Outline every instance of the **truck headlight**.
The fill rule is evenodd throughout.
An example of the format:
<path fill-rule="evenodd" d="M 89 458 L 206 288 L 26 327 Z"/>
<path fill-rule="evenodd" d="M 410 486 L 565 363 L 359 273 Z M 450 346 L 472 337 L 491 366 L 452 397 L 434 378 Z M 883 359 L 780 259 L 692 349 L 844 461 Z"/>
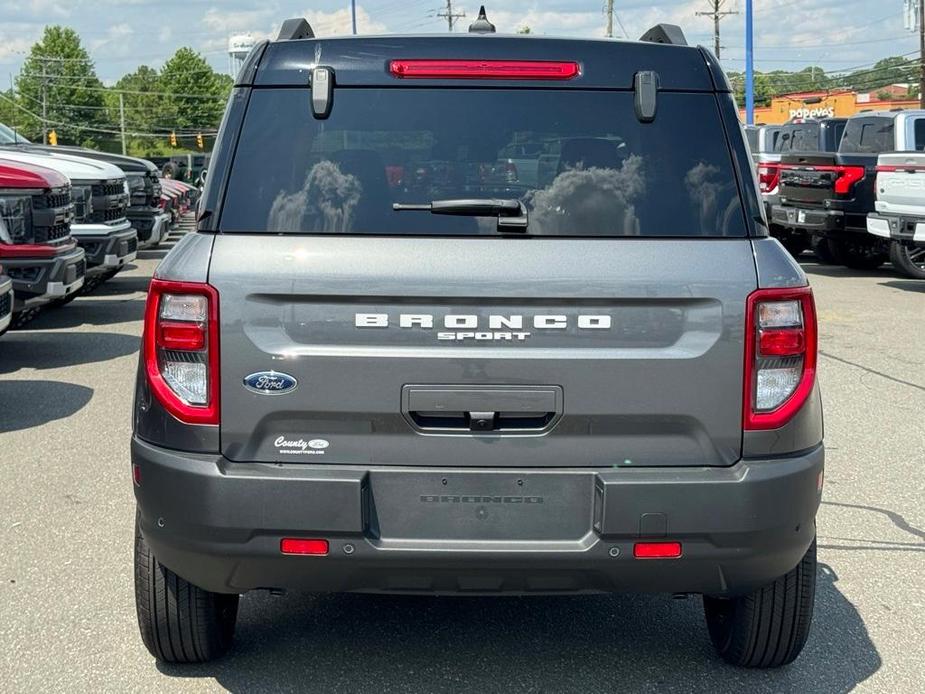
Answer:
<path fill-rule="evenodd" d="M 88 185 L 72 185 L 72 196 L 74 205 L 75 223 L 82 223 L 89 219 L 93 212 L 92 193 L 92 186 Z"/>
<path fill-rule="evenodd" d="M 0 229 L 5 229 L 5 232 L 0 231 L 6 243 L 17 244 L 32 243 L 34 236 L 32 220 L 32 201 L 30 196 L 0 196 Z"/>

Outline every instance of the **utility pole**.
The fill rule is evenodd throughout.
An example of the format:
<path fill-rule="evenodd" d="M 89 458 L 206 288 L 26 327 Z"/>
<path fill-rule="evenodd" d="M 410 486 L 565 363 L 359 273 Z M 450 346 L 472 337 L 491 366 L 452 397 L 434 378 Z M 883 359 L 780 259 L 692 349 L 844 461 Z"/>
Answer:
<path fill-rule="evenodd" d="M 613 37 L 613 24 L 614 4 L 614 0 L 608 0 L 607 5 L 606 12 L 607 16 L 606 33 L 606 37 L 611 38 Z"/>
<path fill-rule="evenodd" d="M 925 0 L 918 0 L 918 22 L 920 45 L 920 77 L 919 84 L 920 108 L 925 109 Z"/>
<path fill-rule="evenodd" d="M 452 0 L 446 0 L 446 7 L 444 11 L 436 15 L 437 17 L 446 18 L 448 23 L 448 30 L 453 33 L 456 19 L 466 17 L 465 12 L 459 13 L 454 13 L 452 7 Z"/>
<path fill-rule="evenodd" d="M 121 91 L 119 94 L 120 124 L 122 151 L 123 156 L 127 154 L 126 140 L 125 121 L 124 96 Z"/>
<path fill-rule="evenodd" d="M 727 10 L 723 10 L 727 0 L 708 0 L 709 5 L 713 8 L 709 11 L 695 13 L 696 16 L 705 16 L 712 17 L 714 24 L 714 52 L 717 59 L 721 58 L 720 31 L 720 22 L 723 17 L 738 14 L 738 11 Z"/>
<path fill-rule="evenodd" d="M 47 64 L 43 56 L 42 58 L 42 119 L 43 141 L 44 146 L 48 144 L 47 110 Z"/>
<path fill-rule="evenodd" d="M 356 0 L 351 0 L 351 6 L 352 26 L 352 30 L 353 36 L 357 34 L 356 4 Z"/>

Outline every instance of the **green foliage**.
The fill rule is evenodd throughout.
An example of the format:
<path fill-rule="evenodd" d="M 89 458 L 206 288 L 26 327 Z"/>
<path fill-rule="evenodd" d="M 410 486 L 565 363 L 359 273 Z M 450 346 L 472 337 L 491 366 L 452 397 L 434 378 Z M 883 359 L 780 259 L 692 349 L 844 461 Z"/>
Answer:
<path fill-rule="evenodd" d="M 532 32 L 531 27 L 524 25 L 516 32 L 519 34 L 531 34 Z"/>
<path fill-rule="evenodd" d="M 103 86 L 95 74 L 94 66 L 75 31 L 62 26 L 46 26 L 41 40 L 33 45 L 16 82 L 17 100 L 21 108 L 17 120 L 23 133 L 32 139 L 40 141 L 42 132 L 41 120 L 43 99 L 47 105 L 46 116 L 50 129 L 56 130 L 60 142 L 93 145 L 96 133 L 86 128 L 99 127 L 107 121 L 103 96 Z"/>
<path fill-rule="evenodd" d="M 166 123 L 170 123 L 176 130 L 191 130 L 214 129 L 220 121 L 233 81 L 230 77 L 215 72 L 200 54 L 189 48 L 184 47 L 178 50 L 161 70 L 158 82 L 159 91 L 165 94 L 162 98 L 163 114 Z"/>

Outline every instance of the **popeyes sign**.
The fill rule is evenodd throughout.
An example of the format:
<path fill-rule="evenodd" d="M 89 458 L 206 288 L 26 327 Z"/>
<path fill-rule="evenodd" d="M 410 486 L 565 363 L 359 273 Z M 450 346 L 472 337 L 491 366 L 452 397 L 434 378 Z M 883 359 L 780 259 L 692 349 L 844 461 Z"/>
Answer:
<path fill-rule="evenodd" d="M 796 118 L 808 118 L 829 117 L 833 117 L 835 113 L 834 107 L 830 106 L 823 106 L 825 107 L 811 108 L 813 109 L 807 108 L 789 109 L 789 116 L 791 119 Z"/>

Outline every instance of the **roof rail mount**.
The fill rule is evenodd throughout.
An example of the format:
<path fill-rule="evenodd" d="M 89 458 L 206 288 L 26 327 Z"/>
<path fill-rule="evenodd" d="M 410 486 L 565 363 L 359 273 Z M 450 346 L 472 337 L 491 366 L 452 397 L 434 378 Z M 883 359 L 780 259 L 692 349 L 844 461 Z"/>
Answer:
<path fill-rule="evenodd" d="M 468 32 L 482 34 L 496 32 L 496 28 L 487 18 L 485 6 L 481 5 L 477 19 L 469 26 Z"/>
<path fill-rule="evenodd" d="M 280 29 L 277 40 L 287 40 L 310 39 L 315 37 L 313 30 L 307 20 L 303 18 L 292 18 L 284 21 Z"/>
<path fill-rule="evenodd" d="M 687 46 L 688 44 L 682 30 L 679 26 L 671 24 L 657 24 L 649 29 L 640 37 L 639 41 L 666 44 Z"/>

